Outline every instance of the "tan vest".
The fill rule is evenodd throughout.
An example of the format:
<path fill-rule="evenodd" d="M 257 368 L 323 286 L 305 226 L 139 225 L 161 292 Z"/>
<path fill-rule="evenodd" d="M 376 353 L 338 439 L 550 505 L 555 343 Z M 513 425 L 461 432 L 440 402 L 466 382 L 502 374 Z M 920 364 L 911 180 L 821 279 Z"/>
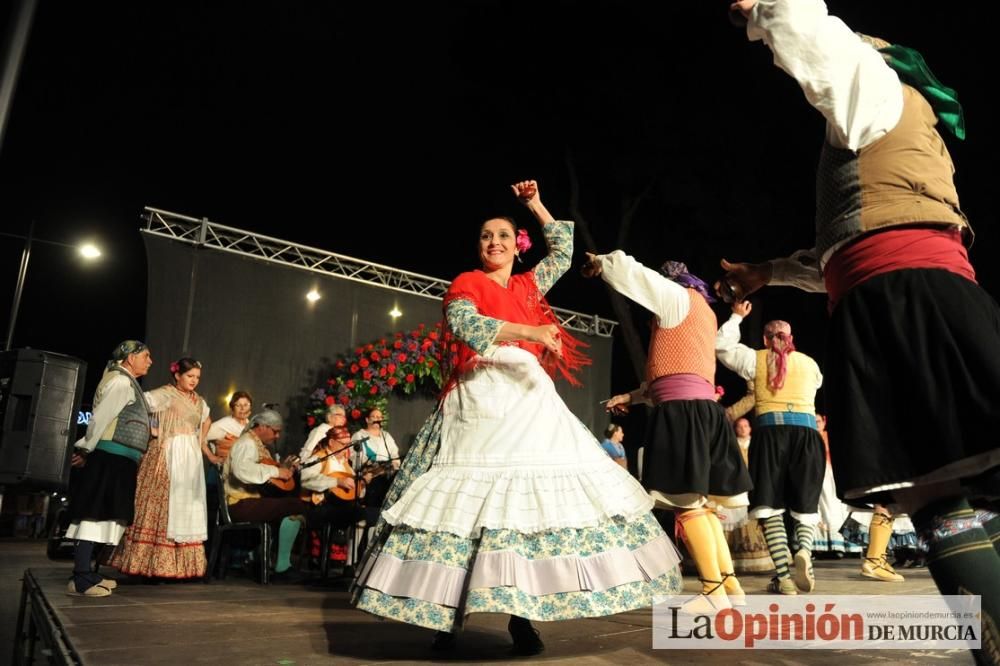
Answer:
<path fill-rule="evenodd" d="M 222 476 L 225 487 L 227 504 L 231 506 L 244 499 L 254 499 L 262 497 L 258 485 L 245 484 L 233 475 L 231 469 L 231 457 L 227 457 L 223 464 Z M 249 430 L 234 442 L 233 447 L 241 440 L 249 438 L 253 441 L 258 451 L 258 460 L 266 458 L 274 459 L 267 448 L 253 432 Z"/>
<path fill-rule="evenodd" d="M 789 354 L 787 358 L 787 369 L 783 387 L 775 392 L 768 386 L 767 349 L 757 351 L 754 387 L 757 415 L 772 412 L 797 412 L 815 415 L 815 395 L 819 387 L 815 379 L 819 373 L 817 364 L 811 357 L 796 351 Z"/>
<path fill-rule="evenodd" d="M 667 329 L 656 327 L 651 337 L 647 361 L 646 380 L 650 382 L 661 377 L 679 374 L 694 374 L 714 384 L 716 359 L 715 354 L 715 340 L 717 328 L 717 320 L 715 314 L 702 296 L 693 289 L 687 289 L 691 305 L 688 315 L 677 327 Z"/>
<path fill-rule="evenodd" d="M 917 90 L 903 85 L 903 113 L 897 125 L 883 137 L 856 152 L 824 144 L 817 173 L 816 200 L 816 250 L 823 264 L 829 250 L 852 238 L 887 227 L 923 223 L 961 226 L 967 244 L 971 244 L 972 231 L 961 209 L 953 178 L 954 167 L 942 137 L 935 128 L 937 119 L 932 108 Z"/>

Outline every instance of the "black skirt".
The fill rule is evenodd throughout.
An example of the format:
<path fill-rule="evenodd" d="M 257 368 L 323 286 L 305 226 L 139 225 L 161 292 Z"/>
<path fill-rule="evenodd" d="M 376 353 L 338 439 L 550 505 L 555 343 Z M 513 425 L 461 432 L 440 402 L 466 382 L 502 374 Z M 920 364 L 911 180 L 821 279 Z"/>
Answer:
<path fill-rule="evenodd" d="M 854 501 L 889 503 L 889 493 L 866 493 L 870 489 L 938 473 L 938 480 L 961 478 L 968 472 L 952 473 L 944 467 L 997 452 L 1000 429 L 1000 310 L 993 298 L 976 284 L 947 271 L 932 269 L 905 269 L 877 276 L 850 290 L 834 310 L 829 337 L 825 389 L 831 457 L 839 495 Z M 989 472 L 990 465 L 982 465 L 976 473 Z"/>
<path fill-rule="evenodd" d="M 733 496 L 750 490 L 752 484 L 731 424 L 726 419 L 723 407 L 713 400 L 673 400 L 655 405 L 648 425 L 643 464 L 643 483 L 646 488 L 668 494 L 696 493 L 702 495 Z"/>
<path fill-rule="evenodd" d="M 87 456 L 85 465 L 72 475 L 69 490 L 70 503 L 68 511 L 71 523 L 83 521 L 114 521 L 126 525 L 131 525 L 134 517 L 134 503 L 138 466 L 135 461 L 127 457 L 113 454 L 100 450 L 95 450 Z"/>
<path fill-rule="evenodd" d="M 825 472 L 825 452 L 823 442 L 817 430 L 806 426 L 784 425 L 758 426 L 754 431 L 749 449 L 749 470 L 754 487 L 750 494 L 750 508 L 769 507 L 776 509 L 787 509 L 800 514 L 810 514 L 817 513 Z"/>

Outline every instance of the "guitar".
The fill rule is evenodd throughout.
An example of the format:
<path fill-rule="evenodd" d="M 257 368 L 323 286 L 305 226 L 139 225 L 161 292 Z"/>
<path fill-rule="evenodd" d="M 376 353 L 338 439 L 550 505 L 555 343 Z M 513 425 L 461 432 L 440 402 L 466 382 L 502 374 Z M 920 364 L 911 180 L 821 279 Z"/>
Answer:
<path fill-rule="evenodd" d="M 293 455 L 287 457 L 283 463 L 279 463 L 271 458 L 263 458 L 258 462 L 261 464 L 295 470 L 298 468 L 300 461 L 298 457 Z M 281 491 L 288 492 L 295 489 L 295 480 L 293 476 L 287 479 L 282 479 L 278 477 L 269 478 L 269 483 Z"/>
<path fill-rule="evenodd" d="M 352 488 L 345 488 L 338 485 L 328 490 L 340 500 L 351 501 L 357 499 L 358 487 L 364 488 L 365 483 L 364 479 L 359 479 L 359 483 Z M 370 473 L 370 480 L 388 472 L 392 472 L 392 461 L 387 461 L 380 463 L 369 463 L 360 470 L 360 477 Z M 355 477 L 355 473 L 340 470 L 324 465 L 322 473 L 328 477 L 338 479 Z M 309 501 L 317 505 L 324 501 L 324 493 L 310 493 L 304 492 L 300 498 L 304 501 Z M 325 462 L 325 458 L 307 463 L 303 467 Z"/>

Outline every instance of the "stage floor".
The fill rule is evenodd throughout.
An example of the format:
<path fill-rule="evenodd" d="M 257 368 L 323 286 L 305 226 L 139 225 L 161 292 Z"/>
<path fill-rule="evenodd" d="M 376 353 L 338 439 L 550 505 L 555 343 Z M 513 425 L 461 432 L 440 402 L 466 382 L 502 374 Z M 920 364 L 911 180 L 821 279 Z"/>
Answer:
<path fill-rule="evenodd" d="M 50 563 L 30 567 L 74 651 L 85 664 L 109 665 L 130 664 L 228 663 L 253 665 L 370 664 L 395 664 L 445 660 L 454 663 L 490 663 L 546 661 L 580 664 L 778 664 L 922 663 L 973 664 L 970 654 L 963 651 L 914 653 L 899 651 L 699 651 L 651 650 L 649 609 L 603 618 L 537 624 L 547 647 L 543 655 L 530 659 L 513 659 L 508 651 L 507 615 L 473 615 L 453 654 L 439 655 L 427 649 L 434 633 L 417 627 L 381 620 L 350 608 L 344 585 L 258 585 L 247 579 L 233 577 L 221 582 L 144 584 L 123 579 L 113 596 L 95 600 L 65 595 L 69 563 Z M 926 569 L 906 570 L 907 580 L 904 584 L 871 583 L 857 576 L 858 559 L 816 562 L 818 589 L 834 594 L 931 594 L 936 590 Z M 766 576 L 747 576 L 743 582 L 748 591 L 763 590 Z M 688 587 L 694 588 L 694 579 L 686 579 Z"/>

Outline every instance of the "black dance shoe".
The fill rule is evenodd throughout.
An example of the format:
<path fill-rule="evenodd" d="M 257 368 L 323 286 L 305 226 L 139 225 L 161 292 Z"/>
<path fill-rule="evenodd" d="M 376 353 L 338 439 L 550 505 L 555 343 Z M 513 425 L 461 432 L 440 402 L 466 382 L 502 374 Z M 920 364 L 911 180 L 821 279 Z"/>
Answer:
<path fill-rule="evenodd" d="M 544 651 L 544 644 L 540 638 L 538 630 L 534 628 L 529 620 L 515 616 L 511 616 L 508 625 L 508 630 L 513 640 L 512 652 L 517 655 L 526 656 L 537 655 Z"/>
<path fill-rule="evenodd" d="M 431 650 L 439 652 L 452 651 L 455 647 L 457 638 L 455 633 L 440 631 L 438 631 L 435 636 L 433 641 L 430 646 Z"/>

